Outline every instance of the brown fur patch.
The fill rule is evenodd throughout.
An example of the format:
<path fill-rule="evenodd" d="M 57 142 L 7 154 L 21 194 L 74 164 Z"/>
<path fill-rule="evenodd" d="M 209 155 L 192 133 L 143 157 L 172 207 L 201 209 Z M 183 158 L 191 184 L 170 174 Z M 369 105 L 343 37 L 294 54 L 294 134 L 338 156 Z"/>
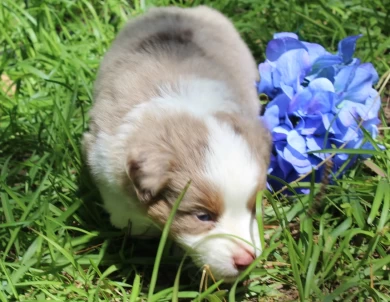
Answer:
<path fill-rule="evenodd" d="M 133 184 L 138 197 L 147 209 L 150 216 L 160 225 L 164 225 L 173 204 L 180 194 L 188 181 L 192 181 L 191 185 L 181 203 L 173 228 L 177 234 L 185 232 L 195 234 L 201 234 L 214 225 L 210 222 L 203 222 L 196 219 L 196 214 L 205 213 L 210 214 L 216 221 L 224 210 L 222 195 L 213 185 L 204 178 L 204 159 L 208 146 L 208 130 L 203 121 L 188 114 L 182 113 L 171 113 L 162 118 L 156 119 L 153 111 L 143 117 L 142 125 L 131 138 L 128 149 L 129 177 Z M 129 184 L 125 182 L 123 187 L 130 192 Z"/>
<path fill-rule="evenodd" d="M 224 208 L 224 202 L 222 192 L 212 184 L 203 178 L 202 179 L 198 178 L 193 180 L 193 188 L 189 191 L 188 198 L 189 202 L 183 204 L 182 211 L 193 212 L 197 210 L 210 214 L 214 220 L 218 220 L 219 216 L 223 214 Z M 192 201 L 196 201 L 195 203 Z"/>
<path fill-rule="evenodd" d="M 214 222 L 205 222 L 199 221 L 193 213 L 189 213 L 178 211 L 175 216 L 170 229 L 170 235 L 174 237 L 178 237 L 182 234 L 189 235 L 199 235 L 207 232 L 213 229 L 215 224 Z M 166 222 L 171 210 L 171 205 L 164 200 L 160 200 L 152 206 L 148 208 L 148 215 L 155 221 L 162 226 L 165 225 Z"/>
<path fill-rule="evenodd" d="M 191 184 L 179 207 L 171 227 L 171 234 L 174 236 L 179 236 L 183 234 L 199 235 L 209 231 L 214 228 L 215 224 L 224 209 L 224 205 L 222 197 L 219 191 L 211 185 L 205 182 L 200 182 L 195 180 Z M 148 208 L 148 213 L 152 219 L 161 225 L 165 224 L 171 210 L 173 204 L 181 192 L 182 189 L 172 187 L 174 184 L 168 185 L 170 194 L 163 196 L 166 198 L 159 200 Z M 201 221 L 195 216 L 203 213 L 211 215 L 213 221 Z"/>

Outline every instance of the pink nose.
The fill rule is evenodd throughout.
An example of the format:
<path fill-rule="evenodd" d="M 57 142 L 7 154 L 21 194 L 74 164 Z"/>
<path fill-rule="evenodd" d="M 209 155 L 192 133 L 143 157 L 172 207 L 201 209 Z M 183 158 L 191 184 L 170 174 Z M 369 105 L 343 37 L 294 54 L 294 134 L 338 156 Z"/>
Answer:
<path fill-rule="evenodd" d="M 245 249 L 240 249 L 240 252 L 233 256 L 233 259 L 235 267 L 239 270 L 244 270 L 252 263 L 255 258 L 255 256 L 253 252 L 248 251 Z"/>

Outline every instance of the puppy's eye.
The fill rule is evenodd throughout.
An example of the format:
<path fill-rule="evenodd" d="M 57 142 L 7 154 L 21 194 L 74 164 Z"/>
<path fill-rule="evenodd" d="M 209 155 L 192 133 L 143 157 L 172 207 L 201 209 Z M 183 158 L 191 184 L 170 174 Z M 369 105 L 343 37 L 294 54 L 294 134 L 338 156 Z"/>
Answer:
<path fill-rule="evenodd" d="M 211 221 L 213 220 L 211 215 L 209 214 L 199 214 L 195 216 L 201 221 Z"/>

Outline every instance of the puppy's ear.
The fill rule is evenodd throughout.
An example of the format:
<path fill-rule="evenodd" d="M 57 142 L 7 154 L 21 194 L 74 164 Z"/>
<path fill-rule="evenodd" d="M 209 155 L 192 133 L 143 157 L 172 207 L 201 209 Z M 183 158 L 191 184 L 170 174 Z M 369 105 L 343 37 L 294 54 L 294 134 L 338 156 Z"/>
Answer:
<path fill-rule="evenodd" d="M 127 164 L 127 172 L 129 177 L 133 184 L 134 188 L 139 200 L 144 204 L 148 204 L 152 202 L 165 187 L 168 183 L 172 166 L 172 158 L 169 154 L 162 152 L 161 153 L 155 152 L 149 152 L 146 154 L 134 154 L 129 157 Z"/>

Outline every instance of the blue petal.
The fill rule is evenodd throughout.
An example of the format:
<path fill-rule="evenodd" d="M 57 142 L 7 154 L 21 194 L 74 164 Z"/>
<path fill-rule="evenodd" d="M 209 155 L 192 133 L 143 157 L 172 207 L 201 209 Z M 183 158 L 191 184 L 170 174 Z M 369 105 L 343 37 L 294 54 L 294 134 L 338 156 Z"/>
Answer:
<path fill-rule="evenodd" d="M 301 93 L 297 94 L 291 103 L 289 108 L 289 112 L 293 112 L 298 114 L 302 116 L 311 115 L 318 115 L 330 112 L 334 105 L 334 88 L 331 82 L 326 79 L 320 78 L 312 81 L 307 88 L 302 91 Z"/>
<path fill-rule="evenodd" d="M 287 141 L 288 145 L 292 146 L 301 156 L 303 158 L 307 158 L 306 151 L 306 145 L 305 140 L 297 131 L 293 130 L 291 131 L 290 131 L 287 137 Z"/>
<path fill-rule="evenodd" d="M 347 66 L 341 69 L 337 75 L 335 76 L 335 80 L 334 84 L 335 90 L 337 93 L 341 93 L 347 90 L 350 83 L 351 83 L 355 73 L 356 68 L 357 70 L 357 65 L 352 65 L 354 66 Z"/>
<path fill-rule="evenodd" d="M 291 86 L 285 85 L 284 83 L 280 83 L 280 86 L 282 90 L 289 98 L 290 99 L 292 99 L 295 93 L 294 88 Z"/>
<path fill-rule="evenodd" d="M 336 165 L 340 167 L 340 165 L 341 167 L 344 163 L 348 158 L 348 154 L 341 153 L 337 153 L 333 158 Z M 338 150 L 344 143 L 344 142 L 338 139 L 334 139 L 334 138 L 330 140 L 335 146 Z"/>
<path fill-rule="evenodd" d="M 348 154 L 341 153 L 337 153 L 333 158 L 333 159 L 335 166 L 339 168 L 339 167 L 343 166 L 345 162 L 349 159 L 350 160 L 346 167 L 345 166 L 343 171 L 345 171 L 355 164 L 356 160 L 357 160 L 357 156 L 351 156 Z M 344 141 L 337 139 L 333 138 L 329 140 L 331 140 L 332 144 L 336 146 L 336 148 L 341 148 L 342 145 L 344 145 Z M 343 148 L 352 148 L 354 144 L 348 144 L 348 145 Z"/>
<path fill-rule="evenodd" d="M 282 54 L 276 62 L 276 67 L 274 83 L 276 87 L 280 87 L 280 82 L 288 86 L 292 86 L 296 91 L 297 77 L 301 83 L 302 82 L 307 72 L 310 68 L 309 59 L 307 52 L 303 49 L 294 49 Z M 279 86 L 276 84 L 279 83 Z"/>
<path fill-rule="evenodd" d="M 329 113 L 333 107 L 333 103 L 334 95 L 332 92 L 326 92 L 319 91 L 314 94 L 306 110 L 306 114 L 311 115 L 319 115 L 323 113 Z"/>
<path fill-rule="evenodd" d="M 341 108 L 338 114 L 338 118 L 342 124 L 346 127 L 349 127 L 354 126 L 358 123 L 355 122 L 360 118 L 361 114 L 365 114 L 366 109 L 364 104 L 352 102 L 353 101 L 343 101 L 340 105 Z"/>
<path fill-rule="evenodd" d="M 283 154 L 283 151 L 287 144 L 287 142 L 285 141 L 277 141 L 274 143 L 274 147 L 277 155 L 279 155 Z M 287 135 L 286 136 L 287 138 Z M 276 158 L 277 160 L 277 157 Z"/>
<path fill-rule="evenodd" d="M 286 114 L 284 120 L 285 125 L 291 129 L 295 128 L 294 127 L 294 126 L 291 121 L 287 113 Z"/>
<path fill-rule="evenodd" d="M 264 93 L 270 97 L 273 97 L 275 88 L 273 85 L 272 76 L 272 67 L 266 60 L 266 62 L 259 64 L 259 68 L 258 68 L 260 76 L 260 81 L 258 85 L 258 92 L 260 93 Z"/>
<path fill-rule="evenodd" d="M 362 127 L 363 127 L 370 133 L 371 137 L 375 139 L 378 136 L 379 132 L 377 126 L 377 125 L 380 120 L 378 118 L 374 118 L 376 119 L 366 121 L 362 123 Z"/>
<path fill-rule="evenodd" d="M 266 50 L 266 58 L 272 62 L 278 60 L 281 55 L 291 50 L 302 49 L 306 50 L 306 48 L 299 40 L 289 37 L 282 37 L 284 38 L 280 38 L 272 40 L 268 43 Z"/>
<path fill-rule="evenodd" d="M 294 169 L 300 174 L 304 174 L 310 172 L 312 168 L 311 164 L 308 158 L 306 158 L 302 157 L 300 153 L 295 150 L 295 149 L 288 145 L 284 150 L 284 157 L 287 161 L 291 163 Z"/>
<path fill-rule="evenodd" d="M 325 78 L 329 80 L 329 81 L 333 83 L 334 82 L 334 78 L 339 69 L 339 64 L 341 64 L 342 60 L 339 56 L 328 53 L 325 54 L 321 56 L 320 56 L 314 61 L 312 65 L 313 65 L 309 75 L 305 77 L 309 81 L 311 81 L 317 78 Z"/>
<path fill-rule="evenodd" d="M 324 91 L 335 92 L 334 86 L 333 86 L 332 82 L 325 78 L 319 78 L 310 82 L 309 86 L 310 90 L 314 91 L 318 90 L 320 91 Z"/>
<path fill-rule="evenodd" d="M 364 120 L 365 121 L 374 119 L 378 117 L 379 112 L 381 105 L 381 101 L 380 97 L 378 93 L 375 89 L 371 89 L 370 96 L 366 101 L 364 105 L 365 106 L 356 106 L 356 111 L 360 118 Z"/>
<path fill-rule="evenodd" d="M 281 32 L 279 33 L 275 33 L 273 36 L 274 39 L 278 39 L 286 37 L 288 37 L 298 40 L 298 36 L 294 33 L 290 32 Z"/>
<path fill-rule="evenodd" d="M 322 69 L 334 66 L 335 65 L 340 64 L 343 62 L 341 58 L 339 56 L 330 54 L 326 54 L 319 57 L 315 60 L 313 64 L 311 73 L 315 73 L 320 71 Z"/>
<path fill-rule="evenodd" d="M 310 82 L 311 81 L 318 78 L 325 78 L 329 80 L 329 81 L 333 83 L 334 82 L 334 78 L 336 74 L 336 69 L 338 69 L 334 66 L 328 66 L 330 67 L 323 68 L 315 72 L 314 74 L 312 71 L 308 77 L 307 75 L 305 79 Z"/>
<path fill-rule="evenodd" d="M 301 135 L 305 135 L 322 134 L 326 131 L 323 125 L 322 116 L 320 115 L 321 116 L 305 117 L 303 121 L 301 131 L 300 130 Z"/>
<path fill-rule="evenodd" d="M 329 146 L 325 141 L 324 137 L 308 136 L 306 137 L 307 149 L 310 151 L 316 151 L 324 149 L 329 147 Z M 319 158 L 324 159 L 330 154 L 322 153 L 314 153 L 313 155 Z"/>
<path fill-rule="evenodd" d="M 280 118 L 285 117 L 285 115 L 287 112 L 288 107 L 290 102 L 291 102 L 290 98 L 287 95 L 283 94 L 279 94 L 270 104 L 280 107 L 279 108 L 279 116 Z"/>
<path fill-rule="evenodd" d="M 306 153 L 306 144 L 305 140 L 297 131 L 293 130 L 288 134 L 287 139 L 287 145 L 283 151 L 283 155 L 284 159 L 291 163 L 295 170 L 299 173 L 305 173 L 311 171 L 311 165 Z"/>
<path fill-rule="evenodd" d="M 301 135 L 302 135 L 301 131 L 302 131 L 303 128 L 304 130 L 305 123 L 303 117 L 302 117 L 298 115 L 294 115 L 294 118 L 298 121 L 295 121 L 295 127 L 294 129 Z"/>
<path fill-rule="evenodd" d="M 286 178 L 289 173 L 293 170 L 292 164 L 288 161 L 285 160 L 283 154 L 287 143 L 285 141 L 283 142 L 279 142 L 275 143 L 275 149 L 277 153 L 277 157 L 276 157 L 278 165 L 283 174 L 283 178 Z"/>
<path fill-rule="evenodd" d="M 362 148 L 363 144 L 363 140 L 364 136 L 362 132 L 361 131 L 356 133 L 357 134 L 354 138 L 347 141 L 346 142 L 345 148 L 348 149 L 358 149 Z"/>
<path fill-rule="evenodd" d="M 341 134 L 341 130 L 339 128 L 337 124 L 337 117 L 335 117 L 335 115 L 331 113 L 327 113 L 322 115 L 322 120 L 325 130 L 333 134 L 339 135 Z"/>
<path fill-rule="evenodd" d="M 273 176 L 280 178 L 285 181 L 289 182 L 289 175 L 294 171 L 292 167 L 289 163 L 285 161 L 279 156 L 277 156 L 277 159 L 275 156 L 275 163 L 272 169 L 269 173 Z M 271 178 L 269 178 L 268 181 L 271 187 L 275 190 L 279 190 L 282 186 L 282 184 L 278 181 Z M 278 162 L 281 161 L 280 163 Z"/>
<path fill-rule="evenodd" d="M 345 63 L 348 64 L 352 59 L 353 55 L 355 51 L 357 39 L 358 40 L 363 35 L 359 34 L 361 35 L 351 36 L 347 37 L 340 41 L 338 45 L 338 55 L 340 55 Z"/>
<path fill-rule="evenodd" d="M 287 138 L 288 134 L 291 130 L 290 128 L 285 125 L 281 125 L 276 127 L 272 130 L 273 142 L 281 141 L 285 141 Z"/>
<path fill-rule="evenodd" d="M 333 83 L 334 83 L 334 78 L 336 74 L 336 68 L 333 66 L 329 66 L 331 67 L 324 68 L 319 71 L 317 75 L 317 77 L 321 78 L 322 77 L 327 79 Z"/>
<path fill-rule="evenodd" d="M 304 117 L 306 109 L 312 97 L 312 93 L 310 89 L 306 88 L 295 96 L 291 102 L 289 107 L 288 112 L 291 113 L 297 114 Z"/>
<path fill-rule="evenodd" d="M 277 161 L 278 159 L 278 164 L 280 168 L 280 169 L 283 173 L 283 177 L 282 178 L 286 179 L 293 169 L 293 167 L 290 162 L 286 161 L 283 157 L 279 156 L 278 155 Z"/>
<path fill-rule="evenodd" d="M 320 45 L 315 43 L 311 43 L 302 41 L 303 45 L 307 48 L 310 59 L 310 64 L 312 65 L 317 58 L 328 53 L 325 49 L 325 48 Z"/>
<path fill-rule="evenodd" d="M 339 129 L 341 129 L 340 133 L 336 134 L 335 137 L 335 138 L 340 140 L 344 142 L 355 140 L 359 137 L 359 131 L 357 127 L 357 126 L 356 122 L 355 125 L 351 125 L 348 127 L 347 127 L 342 123 L 340 119 L 337 120 L 337 121 Z"/>
<path fill-rule="evenodd" d="M 316 166 L 322 162 L 322 159 L 314 155 L 308 155 L 308 158 L 310 162 L 311 168 L 311 169 L 318 170 L 318 168 Z M 315 176 L 315 181 L 318 182 L 322 179 L 318 176 L 320 176 L 317 172 Z M 310 178 L 307 179 L 310 181 Z"/>
<path fill-rule="evenodd" d="M 347 89 L 343 95 L 343 99 L 351 100 L 358 102 L 364 102 L 370 95 L 373 83 L 374 75 L 366 70 L 367 69 L 359 67 L 355 71 L 354 75 L 352 80 L 347 87 Z M 339 75 L 337 75 L 335 80 L 337 81 Z"/>
<path fill-rule="evenodd" d="M 364 63 L 360 65 L 359 68 L 361 68 L 365 70 L 372 75 L 372 83 L 375 84 L 378 82 L 379 78 L 378 74 L 376 70 L 372 64 L 370 63 Z"/>
<path fill-rule="evenodd" d="M 267 104 L 263 119 L 265 122 L 268 128 L 271 130 L 275 127 L 281 123 L 280 118 L 284 118 L 285 117 L 290 99 L 284 94 L 280 94 L 274 99 L 269 103 Z"/>

